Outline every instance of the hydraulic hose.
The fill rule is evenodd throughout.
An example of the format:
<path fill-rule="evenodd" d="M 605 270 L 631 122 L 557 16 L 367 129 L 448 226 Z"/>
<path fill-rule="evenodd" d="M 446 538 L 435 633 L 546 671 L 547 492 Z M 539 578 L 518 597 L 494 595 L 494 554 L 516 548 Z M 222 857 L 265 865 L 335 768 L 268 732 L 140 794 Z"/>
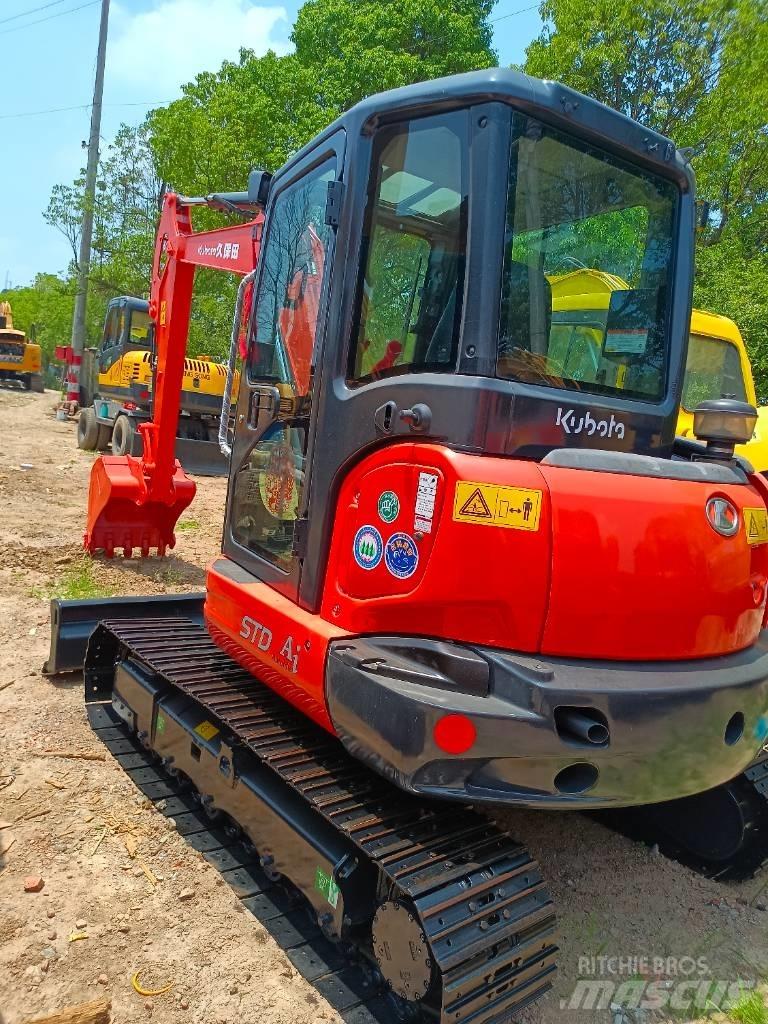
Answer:
<path fill-rule="evenodd" d="M 228 429 L 231 410 L 232 391 L 234 380 L 243 305 L 245 292 L 248 286 L 255 278 L 257 271 L 254 269 L 241 280 L 237 294 L 231 336 L 227 370 L 218 435 L 218 441 L 221 452 L 226 458 L 230 458 L 232 449 L 229 442 Z"/>

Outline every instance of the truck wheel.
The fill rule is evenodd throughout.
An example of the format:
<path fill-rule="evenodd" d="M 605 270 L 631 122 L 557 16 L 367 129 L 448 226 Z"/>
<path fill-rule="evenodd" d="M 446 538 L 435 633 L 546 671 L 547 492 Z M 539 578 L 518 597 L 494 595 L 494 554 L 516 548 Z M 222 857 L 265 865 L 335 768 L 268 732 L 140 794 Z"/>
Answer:
<path fill-rule="evenodd" d="M 45 389 L 44 382 L 42 374 L 34 373 L 30 375 L 30 386 L 32 391 L 38 393 L 43 393 Z"/>
<path fill-rule="evenodd" d="M 112 434 L 112 451 L 113 455 L 123 456 L 131 453 L 134 439 L 136 433 L 133 421 L 127 416 L 123 415 L 119 415 L 115 421 Z"/>
<path fill-rule="evenodd" d="M 78 447 L 84 450 L 91 451 L 96 449 L 98 433 L 98 424 L 95 413 L 92 407 L 88 407 L 81 410 L 78 420 L 77 431 L 77 439 Z"/>
<path fill-rule="evenodd" d="M 98 426 L 98 432 L 96 442 L 96 447 L 98 451 L 103 452 L 108 449 L 112 436 L 113 429 L 111 425 L 99 423 Z"/>
<path fill-rule="evenodd" d="M 24 390 L 31 390 L 32 384 L 32 375 L 27 373 L 20 376 Z"/>

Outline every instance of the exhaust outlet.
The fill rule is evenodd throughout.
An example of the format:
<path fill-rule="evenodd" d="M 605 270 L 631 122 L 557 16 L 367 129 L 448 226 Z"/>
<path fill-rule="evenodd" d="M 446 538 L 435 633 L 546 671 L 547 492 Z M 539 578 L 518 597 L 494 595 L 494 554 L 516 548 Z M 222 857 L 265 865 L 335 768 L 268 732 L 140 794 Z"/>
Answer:
<path fill-rule="evenodd" d="M 601 747 L 608 745 L 610 734 L 606 719 L 601 713 L 591 708 L 557 707 L 554 713 L 555 724 L 558 735 L 566 742 Z"/>

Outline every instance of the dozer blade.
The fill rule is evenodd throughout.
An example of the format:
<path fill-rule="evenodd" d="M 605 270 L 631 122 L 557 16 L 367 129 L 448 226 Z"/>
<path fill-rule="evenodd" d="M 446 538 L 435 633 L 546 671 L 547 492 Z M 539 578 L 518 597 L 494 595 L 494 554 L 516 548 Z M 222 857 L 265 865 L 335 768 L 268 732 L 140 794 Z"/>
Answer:
<path fill-rule="evenodd" d="M 100 550 L 108 557 L 112 557 L 117 549 L 122 549 L 124 557 L 130 557 L 137 547 L 145 558 L 154 548 L 161 557 L 167 549 L 176 546 L 174 529 L 179 517 L 192 501 L 196 490 L 195 483 L 185 475 L 180 463 L 176 461 L 172 484 L 168 494 L 155 497 L 142 470 L 142 463 L 131 456 L 100 456 L 93 464 L 89 485 L 88 512 L 84 544 L 85 549 L 92 554 Z"/>
<path fill-rule="evenodd" d="M 209 477 L 218 476 L 227 476 L 229 468 L 229 461 L 223 454 L 217 442 L 196 440 L 185 438 L 177 438 L 175 448 L 176 456 L 189 474 Z"/>
<path fill-rule="evenodd" d="M 177 437 L 175 444 L 175 454 L 185 471 L 193 475 L 210 477 L 217 476 L 227 476 L 229 468 L 229 460 L 222 452 L 217 442 Z M 138 458 L 142 457 L 144 452 L 142 435 L 137 431 L 133 438 L 130 454 Z"/>

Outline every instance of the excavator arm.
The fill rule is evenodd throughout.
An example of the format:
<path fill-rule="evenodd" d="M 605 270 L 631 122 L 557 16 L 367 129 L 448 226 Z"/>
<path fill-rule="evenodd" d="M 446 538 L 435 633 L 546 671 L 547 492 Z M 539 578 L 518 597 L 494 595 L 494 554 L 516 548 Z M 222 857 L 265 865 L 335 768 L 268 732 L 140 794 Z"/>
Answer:
<path fill-rule="evenodd" d="M 227 193 L 192 199 L 168 192 L 164 198 L 155 244 L 149 310 L 155 325 L 155 376 L 152 420 L 140 426 L 144 441 L 142 457 L 104 455 L 95 460 L 91 473 L 84 547 L 90 554 L 102 549 L 109 558 L 119 548 L 129 558 L 136 547 L 146 556 L 153 547 L 161 555 L 175 544 L 174 528 L 178 518 L 194 497 L 195 485 L 174 455 L 196 267 L 206 267 L 245 276 L 254 270 L 258 259 L 264 218 L 260 204 L 246 193 Z M 249 217 L 242 223 L 196 233 L 192 225 L 192 208 L 200 205 Z"/>

